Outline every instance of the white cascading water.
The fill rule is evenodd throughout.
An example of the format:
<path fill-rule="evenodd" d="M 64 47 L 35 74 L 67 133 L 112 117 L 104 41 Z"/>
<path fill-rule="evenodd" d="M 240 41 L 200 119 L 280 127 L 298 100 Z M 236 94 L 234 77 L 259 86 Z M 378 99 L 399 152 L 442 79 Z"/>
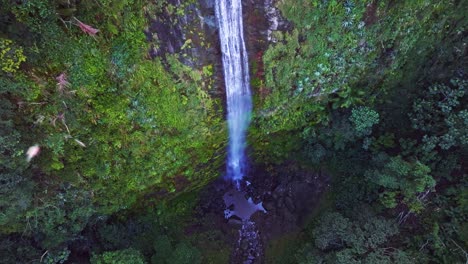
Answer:
<path fill-rule="evenodd" d="M 248 56 L 245 45 L 244 39 L 242 9 L 241 0 L 216 0 L 216 15 L 218 23 L 224 73 L 227 101 L 227 116 L 229 132 L 229 144 L 227 164 L 227 177 L 237 183 L 243 178 L 246 167 L 245 148 L 246 150 L 246 131 L 249 124 L 252 105 L 248 61 Z"/>
<path fill-rule="evenodd" d="M 235 257 L 242 259 L 242 263 L 251 264 L 259 257 L 262 251 L 258 233 L 254 222 L 250 220 L 250 216 L 257 211 L 262 211 L 266 213 L 261 202 L 257 204 L 250 198 L 246 200 L 245 193 L 240 190 L 240 183 L 244 176 L 246 169 L 247 162 L 245 157 L 246 145 L 246 132 L 249 124 L 252 107 L 248 61 L 248 55 L 246 49 L 244 40 L 242 8 L 241 0 L 216 0 L 216 15 L 218 23 L 227 100 L 227 117 L 229 132 L 229 143 L 227 163 L 227 178 L 233 181 L 236 185 L 237 190 L 227 191 L 223 198 L 226 206 L 225 217 L 228 219 L 234 215 L 242 219 L 242 227 L 239 231 L 239 238 L 237 247 Z M 247 243 L 249 248 L 240 250 L 243 243 Z"/>

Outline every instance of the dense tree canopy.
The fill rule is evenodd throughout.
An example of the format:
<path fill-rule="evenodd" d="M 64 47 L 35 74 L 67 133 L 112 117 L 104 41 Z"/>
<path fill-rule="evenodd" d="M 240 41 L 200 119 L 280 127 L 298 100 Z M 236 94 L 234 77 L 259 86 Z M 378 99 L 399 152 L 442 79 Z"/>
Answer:
<path fill-rule="evenodd" d="M 209 26 L 214 16 L 201 17 L 200 12 L 209 1 L 180 1 L 106 0 L 102 1 L 52 0 L 20 1 L 0 0 L 0 263 L 227 263 L 231 249 L 224 236 L 227 231 L 214 229 L 219 223 L 200 213 L 209 211 L 199 204 L 202 197 L 200 190 L 222 174 L 227 140 L 224 116 L 224 95 L 219 62 L 200 58 L 194 50 L 206 50 L 218 57 L 217 42 L 205 36 L 209 31 L 195 23 L 178 30 L 190 16 Z M 467 0 L 363 1 L 339 0 L 273 0 L 284 27 L 272 32 L 272 40 L 250 40 L 262 44 L 263 50 L 252 59 L 252 87 L 255 101 L 249 137 L 249 157 L 255 170 L 288 182 L 287 168 L 293 164 L 309 173 L 320 171 L 330 175 L 330 183 L 317 208 L 301 216 L 300 230 L 273 238 L 270 244 L 279 245 L 281 250 L 266 251 L 266 263 L 464 263 L 468 260 L 467 157 L 468 151 Z M 38 146 L 40 151 L 26 159 L 28 148 Z M 246 10 L 258 17 L 257 11 Z M 247 25 L 247 29 L 261 25 Z"/>

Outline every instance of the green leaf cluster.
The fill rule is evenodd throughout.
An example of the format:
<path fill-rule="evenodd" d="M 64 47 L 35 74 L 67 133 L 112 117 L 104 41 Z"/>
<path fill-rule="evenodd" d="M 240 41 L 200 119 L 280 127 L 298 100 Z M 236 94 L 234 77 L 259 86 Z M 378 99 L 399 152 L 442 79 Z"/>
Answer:
<path fill-rule="evenodd" d="M 14 73 L 18 70 L 21 63 L 26 61 L 26 58 L 21 47 L 15 47 L 11 40 L 7 39 L 0 38 L 0 67 L 3 72 L 8 73 Z"/>
<path fill-rule="evenodd" d="M 128 249 L 113 251 L 105 252 L 99 255 L 94 255 L 91 259 L 91 264 L 143 264 L 147 263 L 141 253 L 137 250 L 130 248 Z"/>
<path fill-rule="evenodd" d="M 372 132 L 372 127 L 377 124 L 379 123 L 379 114 L 375 111 L 374 110 L 369 108 L 370 107 L 360 107 L 356 108 L 353 108 L 351 113 L 350 120 L 352 123 L 357 135 L 360 136 L 367 136 L 371 134 Z"/>
<path fill-rule="evenodd" d="M 296 258 L 299 263 L 395 263 L 412 263 L 412 258 L 399 249 L 387 247 L 393 237 L 399 233 L 398 228 L 395 223 L 382 217 L 376 216 L 364 209 L 361 216 L 355 220 L 348 218 L 337 212 L 332 212 L 326 213 L 320 218 L 310 234 L 314 242 L 315 250 L 311 243 L 307 244 L 296 253 Z"/>

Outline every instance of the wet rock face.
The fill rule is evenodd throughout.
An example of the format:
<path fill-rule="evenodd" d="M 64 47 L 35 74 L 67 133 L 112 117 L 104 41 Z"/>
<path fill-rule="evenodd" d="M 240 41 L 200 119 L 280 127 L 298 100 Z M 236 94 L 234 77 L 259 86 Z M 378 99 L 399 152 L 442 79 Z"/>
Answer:
<path fill-rule="evenodd" d="M 164 63 L 168 55 L 174 55 L 178 60 L 196 70 L 200 70 L 205 66 L 212 66 L 214 70 L 213 80 L 213 84 L 216 89 L 209 89 L 209 93 L 213 96 L 218 97 L 223 97 L 224 93 L 224 82 L 222 74 L 221 53 L 219 43 L 218 31 L 215 18 L 214 0 L 203 0 L 193 3 L 188 3 L 182 0 L 168 0 L 166 5 L 159 10 L 156 14 L 150 14 L 151 20 L 149 26 L 145 32 L 147 39 L 151 44 L 151 48 L 148 54 L 153 58 L 160 57 Z M 166 65 L 169 72 L 170 72 L 170 66 Z"/>
<path fill-rule="evenodd" d="M 200 43 L 194 43 L 192 50 L 188 51 L 189 55 L 185 57 L 186 62 L 197 60 L 197 55 L 212 56 L 221 54 L 213 54 L 212 51 L 219 51 L 219 44 L 217 26 L 215 14 L 215 0 L 199 0 L 197 3 L 184 5 L 184 1 L 178 0 L 168 0 L 167 5 L 154 15 L 149 27 L 146 32 L 148 40 L 154 44 L 150 54 L 154 57 L 159 56 L 163 57 L 167 54 L 181 53 L 183 45 L 187 39 L 198 38 L 202 35 L 206 43 L 210 43 L 211 49 Z M 280 13 L 275 6 L 277 0 L 244 0 L 243 5 L 244 27 L 245 37 L 251 58 L 260 51 L 265 49 L 269 42 L 275 42 L 271 35 L 272 31 L 279 30 L 286 30 L 288 27 L 286 20 L 282 19 Z M 177 7 L 176 12 L 172 7 Z M 192 33 L 196 31 L 197 34 Z"/>
<path fill-rule="evenodd" d="M 267 35 L 267 31 L 269 27 L 268 20 L 266 16 L 264 0 L 257 0 L 253 1 L 243 1 L 244 27 L 244 32 L 246 44 L 249 55 L 249 61 L 255 61 L 255 55 L 259 52 L 265 50 L 268 44 Z"/>
<path fill-rule="evenodd" d="M 151 20 L 149 27 L 145 32 L 148 40 L 152 44 L 149 53 L 152 58 L 158 57 L 164 60 L 168 54 L 176 54 L 179 60 L 186 65 L 199 70 L 204 66 L 212 65 L 214 69 L 214 86 L 217 88 L 209 92 L 213 95 L 224 98 L 224 82 L 217 24 L 215 14 L 215 0 L 202 0 L 189 4 L 182 0 L 168 0 L 166 5 L 155 14 L 150 14 Z M 271 35 L 274 30 L 288 30 L 288 23 L 280 17 L 280 13 L 275 7 L 277 0 L 243 0 L 244 29 L 245 39 L 249 57 L 251 77 L 257 77 L 262 78 L 262 55 L 270 43 L 275 42 Z"/>
<path fill-rule="evenodd" d="M 246 35 L 247 49 L 249 50 L 250 58 L 254 59 L 257 54 L 266 50 L 267 46 L 271 43 L 275 43 L 276 39 L 272 35 L 272 31 L 288 31 L 292 26 L 281 16 L 280 12 L 276 7 L 278 0 L 247 0 L 243 2 L 244 24 L 244 30 Z"/>
<path fill-rule="evenodd" d="M 284 172 L 273 176 L 261 171 L 254 171 L 250 179 L 252 183 L 247 192 L 253 199 L 253 201 L 261 200 L 267 213 L 266 215 L 256 214 L 252 218 L 257 224 L 263 234 L 266 243 L 271 239 L 286 233 L 299 230 L 304 223 L 304 221 L 318 204 L 322 195 L 327 189 L 329 179 L 328 175 L 321 172 L 311 172 L 304 169 L 297 168 L 292 164 L 284 166 Z"/>
<path fill-rule="evenodd" d="M 219 60 L 219 44 L 215 19 L 214 0 L 203 0 L 198 3 L 188 4 L 180 0 L 167 0 L 168 4 L 156 13 L 152 19 L 149 27 L 146 32 L 147 38 L 152 44 L 152 48 L 149 53 L 153 57 L 160 57 L 164 58 L 167 54 L 176 54 L 180 55 L 179 59 L 185 64 L 189 66 L 196 67 L 212 63 Z"/>
<path fill-rule="evenodd" d="M 279 0 L 243 0 L 244 24 L 244 28 L 245 40 L 249 57 L 251 84 L 251 89 L 254 97 L 260 97 L 262 98 L 268 94 L 268 89 L 262 85 L 265 79 L 264 74 L 263 56 L 270 44 L 274 44 L 277 40 L 273 36 L 273 31 L 287 31 L 291 29 L 291 24 L 281 16 L 280 12 L 276 7 L 276 5 Z"/>

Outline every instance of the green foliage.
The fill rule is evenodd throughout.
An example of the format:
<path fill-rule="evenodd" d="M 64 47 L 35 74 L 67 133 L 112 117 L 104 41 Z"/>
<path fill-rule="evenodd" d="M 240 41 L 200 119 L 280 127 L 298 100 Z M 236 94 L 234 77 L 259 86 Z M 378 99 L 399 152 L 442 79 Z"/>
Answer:
<path fill-rule="evenodd" d="M 94 212 L 94 209 L 91 203 L 91 195 L 88 191 L 79 190 L 72 186 L 65 185 L 53 197 L 49 198 L 42 203 L 37 205 L 26 212 L 26 220 L 30 229 L 26 231 L 36 234 L 42 234 L 44 237 L 42 245 L 47 248 L 51 248 L 64 242 L 71 236 L 81 231 L 87 223 L 89 219 Z M 47 190 L 43 191 L 42 195 L 47 195 Z"/>
<path fill-rule="evenodd" d="M 44 263 L 49 264 L 62 264 L 66 262 L 70 254 L 70 250 L 66 249 L 63 249 L 63 250 L 51 252 L 47 252 L 47 254 L 45 258 L 44 259 Z"/>
<path fill-rule="evenodd" d="M 328 248 L 339 247 L 339 248 L 344 247 L 347 239 L 348 239 L 352 242 L 351 237 L 348 237 L 350 230 L 351 226 L 351 222 L 349 220 L 338 213 L 330 213 L 321 218 L 322 225 L 314 230 L 315 243 L 316 247 L 323 250 Z"/>
<path fill-rule="evenodd" d="M 99 255 L 94 255 L 91 259 L 91 264 L 143 264 L 147 263 L 141 253 L 137 250 L 131 248 L 122 250 L 115 251 L 105 252 Z"/>
<path fill-rule="evenodd" d="M 43 148 L 37 165 L 49 180 L 43 188 L 52 194 L 41 195 L 42 203 L 26 215 L 19 214 L 0 218 L 9 223 L 16 217 L 34 220 L 34 230 L 53 228 L 67 217 L 61 206 L 56 209 L 58 186 L 64 182 L 71 182 L 76 186 L 93 195 L 92 202 L 99 213 L 112 213 L 131 206 L 146 192 L 151 192 L 154 188 L 170 192 L 176 192 L 175 176 L 185 177 L 186 181 L 179 191 L 197 188 L 217 176 L 223 156 L 213 154 L 224 147 L 224 128 L 220 112 L 216 111 L 217 103 L 206 91 L 210 88 L 205 80 L 212 72 L 211 68 L 192 69 L 171 58 L 169 71 L 158 59 L 151 61 L 146 56 L 149 47 L 143 32 L 148 20 L 144 12 L 151 12 L 153 7 L 145 1 L 64 1 L 42 0 L 33 2 L 2 3 L 0 17 L 11 17 L 11 25 L 2 29 L 1 35 L 12 36 L 13 42 L 2 38 L 2 69 L 4 59 L 12 59 L 8 71 L 13 72 L 23 60 L 23 53 L 28 56 L 26 80 L 25 85 L 19 85 L 25 92 L 21 94 L 25 113 L 33 119 L 38 130 L 34 142 Z M 14 146 L 24 132 L 12 131 L 5 140 L 5 155 L 22 156 L 25 146 L 18 148 Z M 75 18 L 101 30 L 95 39 L 84 34 L 76 25 Z M 55 78 L 62 73 L 66 73 L 66 80 L 71 84 L 61 90 L 57 89 Z M 19 171 L 6 177 L 8 182 L 20 182 Z M 26 38 L 15 38 L 18 27 L 25 32 Z M 28 196 L 20 195 L 23 205 L 18 208 L 28 207 Z M 50 220 L 35 220 L 40 218 L 50 214 Z M 33 181 L 26 182 L 25 187 L 37 184 Z M 29 120 L 20 125 L 29 126 L 33 121 Z M 90 214 L 83 212 L 84 221 Z M 197 173 L 203 165 L 203 171 Z M 13 201 L 5 199 L 5 203 Z M 49 230 L 44 233 L 54 233 Z"/>
<path fill-rule="evenodd" d="M 178 244 L 177 244 L 173 253 L 172 254 L 171 258 L 167 263 L 185 264 L 189 264 L 193 263 L 197 264 L 202 263 L 201 260 L 201 255 L 199 251 L 194 247 L 187 243 L 182 242 Z"/>
<path fill-rule="evenodd" d="M 18 69 L 21 63 L 26 61 L 26 57 L 23 53 L 23 49 L 19 47 L 15 47 L 11 40 L 7 39 L 0 38 L 0 67 L 3 72 L 10 73 L 15 73 Z"/>
<path fill-rule="evenodd" d="M 18 21 L 23 23 L 29 27 L 33 31 L 39 33 L 47 27 L 47 22 L 45 25 L 44 21 L 53 20 L 51 19 L 56 18 L 55 8 L 56 2 L 48 0 L 39 0 L 35 1 L 26 1 L 16 2 L 16 4 L 11 4 L 10 8 L 15 17 Z"/>
<path fill-rule="evenodd" d="M 194 247 L 192 243 L 193 239 L 184 232 L 186 224 L 192 222 L 192 208 L 196 203 L 196 194 L 182 195 L 172 200 L 165 206 L 160 206 L 156 209 L 152 208 L 147 210 L 140 209 L 137 215 L 125 217 L 102 218 L 93 226 L 97 231 L 97 240 L 101 250 L 110 251 L 118 250 L 131 247 L 138 250 L 146 256 L 151 256 L 152 263 L 198 263 L 202 258 L 200 251 Z M 93 252 L 99 252 L 98 248 Z"/>
<path fill-rule="evenodd" d="M 323 216 L 320 221 L 320 225 L 312 231 L 315 238 L 315 246 L 322 250 L 331 249 L 338 249 L 347 247 L 351 247 L 356 254 L 364 254 L 369 250 L 378 248 L 381 245 L 387 242 L 388 238 L 398 233 L 398 229 L 393 222 L 377 217 L 373 217 L 366 219 L 362 223 L 354 222 L 338 213 L 330 213 Z"/>
<path fill-rule="evenodd" d="M 99 229 L 98 230 L 99 242 L 103 245 L 103 249 L 110 250 L 129 247 L 134 241 L 134 234 L 128 230 L 127 226 L 117 223 L 113 224 L 107 223 L 104 225 L 97 225 Z"/>
<path fill-rule="evenodd" d="M 327 154 L 331 154 L 328 150 L 343 150 L 346 146 L 348 144 L 356 140 L 351 124 L 347 119 L 340 115 L 336 115 L 333 119 L 334 121 L 322 126 L 310 127 L 305 128 L 301 136 L 306 143 L 304 150 L 307 158 L 309 158 L 312 162 L 317 163 L 325 158 Z"/>
<path fill-rule="evenodd" d="M 154 247 L 155 255 L 154 253 L 151 259 L 152 264 L 153 263 L 163 263 L 163 261 L 170 259 L 171 255 L 173 251 L 172 243 L 170 239 L 167 235 L 163 235 L 157 237 L 154 242 Z"/>
<path fill-rule="evenodd" d="M 425 224 L 425 230 L 424 235 L 416 238 L 419 243 L 428 243 L 421 251 L 425 254 L 430 255 L 440 263 L 463 263 L 466 259 L 466 255 L 459 249 L 467 246 L 467 227 L 468 213 L 466 209 L 468 204 L 467 193 L 467 182 L 466 173 L 463 173 L 459 183 L 454 183 L 449 187 L 438 193 L 433 200 L 433 206 L 424 218 Z"/>
<path fill-rule="evenodd" d="M 29 180 L 31 172 L 28 168 L 25 156 L 25 152 L 29 146 L 27 144 L 29 137 L 21 132 L 20 122 L 23 118 L 15 111 L 17 110 L 12 97 L 18 95 L 21 91 L 20 85 L 15 80 L 6 77 L 0 78 L 0 233 L 8 233 L 21 230 L 24 219 L 23 215 L 32 203 L 33 185 Z"/>
<path fill-rule="evenodd" d="M 33 263 L 38 261 L 41 257 L 44 252 L 40 250 L 33 246 L 30 240 L 25 239 L 19 235 L 15 235 L 5 236 L 1 235 L 0 238 L 0 263 L 23 263 L 28 262 Z"/>
<path fill-rule="evenodd" d="M 321 264 L 325 262 L 324 257 L 320 255 L 320 252 L 316 249 L 312 243 L 305 243 L 295 254 L 295 260 L 296 260 L 298 264 Z"/>
<path fill-rule="evenodd" d="M 360 136 L 367 136 L 371 134 L 372 132 L 372 127 L 377 124 L 379 123 L 379 114 L 373 110 L 367 107 L 361 107 L 357 108 L 352 108 L 352 113 L 350 117 L 350 120 L 352 123 L 357 135 Z"/>
<path fill-rule="evenodd" d="M 0 202 L 1 213 L 0 214 L 0 229 L 2 233 L 8 233 L 20 231 L 25 225 L 23 216 L 32 204 L 33 199 L 32 197 L 33 187 L 30 182 L 25 182 L 23 178 L 19 175 L 11 174 L 2 174 L 2 190 L 0 193 L 1 197 Z"/>
<path fill-rule="evenodd" d="M 348 149 L 350 152 L 353 147 L 358 146 L 357 143 L 365 136 L 370 136 L 373 127 L 378 121 L 378 113 L 366 107 L 353 109 L 350 116 L 347 111 L 339 111 L 332 114 L 330 122 L 318 125 L 306 127 L 301 134 L 304 144 L 303 151 L 307 159 L 314 164 L 319 164 L 332 156 L 339 156 L 342 150 Z M 363 148 L 367 150 L 374 141 L 368 137 L 363 139 Z M 359 155 L 365 155 L 365 153 L 359 153 Z"/>
<path fill-rule="evenodd" d="M 212 223 L 210 218 L 204 217 L 202 223 L 206 225 L 207 230 L 203 232 L 197 232 L 190 237 L 191 244 L 199 250 L 201 254 L 201 263 L 228 263 L 231 253 L 231 246 L 226 239 L 225 234 L 222 230 L 212 228 Z"/>
<path fill-rule="evenodd" d="M 370 170 L 366 172 L 366 177 L 379 186 L 384 188 L 381 194 L 381 202 L 387 207 L 392 208 L 401 202 L 407 205 L 411 210 L 416 212 L 421 210 L 422 205 L 418 195 L 426 191 L 432 190 L 436 183 L 433 177 L 429 173 L 431 172 L 430 168 L 418 161 L 412 162 L 408 162 L 404 160 L 399 156 L 392 157 L 387 161 L 382 169 L 378 170 Z"/>
<path fill-rule="evenodd" d="M 464 102 L 466 102 L 466 96 L 468 92 L 468 81 L 459 79 L 451 79 L 451 85 L 437 84 L 430 86 L 427 92 L 413 103 L 412 111 L 409 115 L 413 128 L 421 131 L 425 134 L 422 139 L 423 143 L 422 147 L 424 152 L 429 152 L 439 147 L 443 150 L 447 150 L 456 147 L 462 147 L 468 145 L 468 137 L 466 131 L 468 131 L 468 112 L 464 106 Z"/>
<path fill-rule="evenodd" d="M 311 235 L 314 239 L 315 247 L 325 253 L 316 252 L 310 256 L 310 253 L 315 251 L 311 246 L 311 244 L 307 244 L 295 254 L 302 263 L 323 263 L 323 261 L 335 263 L 412 263 L 410 258 L 401 250 L 393 248 L 390 251 L 385 245 L 389 243 L 391 238 L 398 234 L 398 228 L 394 222 L 371 214 L 360 208 L 363 214 L 356 220 L 352 220 L 336 212 L 324 214 L 319 220 L 318 224 L 313 230 Z M 302 258 L 298 253 L 301 252 Z"/>
<path fill-rule="evenodd" d="M 451 76 L 460 69 L 466 68 L 466 61 L 462 57 L 467 54 L 462 47 L 465 42 L 460 34 L 466 29 L 467 23 L 463 18 L 464 1 L 417 1 L 396 3 L 368 1 L 331 1 L 285 0 L 278 4 L 283 16 L 291 22 L 293 29 L 288 32 L 273 32 L 274 40 L 262 57 L 265 67 L 265 86 L 256 100 L 257 104 L 253 122 L 256 128 L 268 134 L 277 134 L 282 130 L 295 131 L 334 119 L 330 114 L 336 109 L 368 104 L 373 109 L 375 100 L 383 104 L 388 102 L 387 93 L 395 94 L 395 106 L 399 106 L 415 92 L 418 87 L 414 85 L 422 80 L 433 80 L 438 76 Z M 362 147 L 366 149 L 376 148 L 375 137 L 363 138 Z M 369 111 L 369 117 L 376 121 Z M 261 136 L 252 141 L 262 140 Z M 409 109 L 401 109 L 404 114 Z"/>
<path fill-rule="evenodd" d="M 201 263 L 201 253 L 194 247 L 190 243 L 186 242 L 181 242 L 174 245 L 174 243 L 170 241 L 169 237 L 165 235 L 156 238 L 154 245 L 155 254 L 151 257 L 151 263 L 156 264 L 162 263 L 186 264 L 197 263 Z"/>
<path fill-rule="evenodd" d="M 278 41 L 266 51 L 263 58 L 265 67 L 265 85 L 272 91 L 261 104 L 261 108 L 257 117 L 265 130 L 273 132 L 282 129 L 288 130 L 303 126 L 309 122 L 316 123 L 327 120 L 325 112 L 327 103 L 332 102 L 334 107 L 348 107 L 361 99 L 351 88 L 362 72 L 371 62 L 375 57 L 375 48 L 372 43 L 366 42 L 368 31 L 361 20 L 366 6 L 365 0 L 355 4 L 339 3 L 334 1 L 311 4 L 306 1 L 284 1 L 279 6 L 285 17 L 292 20 L 296 27 L 291 33 L 287 33 L 277 36 Z"/>
<path fill-rule="evenodd" d="M 213 87 L 214 66 L 189 67 L 179 61 L 179 53 L 148 61 L 148 46 L 143 31 L 155 9 L 170 15 L 169 21 L 176 23 L 196 1 L 186 1 L 179 7 L 163 1 L 122 0 L 88 1 L 37 0 L 0 2 L 0 144 L 0 263 L 33 263 L 42 258 L 45 263 L 64 263 L 71 252 L 63 246 L 83 235 L 95 237 L 97 245 L 92 263 L 143 263 L 151 257 L 152 263 L 225 263 L 230 255 L 218 234 L 205 233 L 186 238 L 183 227 L 192 220 L 198 190 L 220 174 L 226 140 L 221 98 L 214 98 L 218 87 Z M 308 234 L 309 238 L 293 257 L 297 263 L 413 263 L 418 262 L 459 263 L 464 257 L 459 249 L 467 247 L 466 169 L 462 159 L 466 153 L 467 137 L 466 82 L 463 70 L 466 66 L 466 1 L 351 1 L 285 0 L 277 4 L 292 28 L 287 32 L 273 32 L 274 41 L 264 54 L 265 80 L 256 80 L 262 90 L 257 96 L 250 140 L 257 163 L 279 164 L 292 158 L 332 173 L 331 203 L 341 210 L 325 214 Z M 395 217 L 396 211 L 402 207 L 409 210 L 415 218 L 400 235 L 394 223 L 383 216 Z M 94 38 L 85 34 L 75 24 L 75 18 L 100 30 Z M 41 147 L 41 154 L 28 163 L 24 152 L 35 143 Z M 382 216 L 365 213 L 354 205 L 360 202 L 371 204 Z M 56 77 L 63 73 L 70 85 L 58 90 Z M 189 38 L 182 48 L 190 48 L 197 43 Z M 144 207 L 151 207 L 150 214 L 141 213 Z"/>

